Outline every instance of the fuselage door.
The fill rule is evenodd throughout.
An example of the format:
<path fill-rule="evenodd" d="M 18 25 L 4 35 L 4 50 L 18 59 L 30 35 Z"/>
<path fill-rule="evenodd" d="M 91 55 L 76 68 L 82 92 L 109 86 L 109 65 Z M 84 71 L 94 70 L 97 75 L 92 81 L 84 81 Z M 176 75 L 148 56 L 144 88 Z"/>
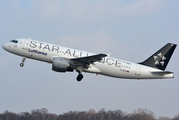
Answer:
<path fill-rule="evenodd" d="M 28 40 L 24 40 L 24 43 L 22 49 L 27 50 L 29 47 L 29 41 Z"/>
<path fill-rule="evenodd" d="M 141 66 L 137 65 L 136 68 L 135 75 L 140 76 L 141 72 Z"/>

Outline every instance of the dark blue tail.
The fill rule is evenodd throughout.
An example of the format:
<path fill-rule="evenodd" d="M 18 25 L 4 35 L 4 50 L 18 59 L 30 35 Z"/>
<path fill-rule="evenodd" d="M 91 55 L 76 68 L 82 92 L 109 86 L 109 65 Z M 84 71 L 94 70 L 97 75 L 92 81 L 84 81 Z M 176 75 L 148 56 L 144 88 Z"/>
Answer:
<path fill-rule="evenodd" d="M 175 49 L 177 45 L 175 44 L 169 43 L 167 44 L 154 54 L 146 60 L 144 62 L 140 63 L 138 64 L 140 64 L 152 67 L 157 68 L 161 70 L 165 70 L 166 67 Z"/>

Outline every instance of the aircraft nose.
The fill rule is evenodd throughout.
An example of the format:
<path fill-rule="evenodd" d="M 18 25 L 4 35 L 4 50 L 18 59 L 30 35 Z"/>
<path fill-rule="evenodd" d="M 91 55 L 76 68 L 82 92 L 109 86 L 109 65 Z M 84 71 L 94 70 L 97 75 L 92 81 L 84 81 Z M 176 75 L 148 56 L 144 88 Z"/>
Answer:
<path fill-rule="evenodd" d="M 6 50 L 7 48 L 7 44 L 6 43 L 2 45 L 3 49 Z"/>

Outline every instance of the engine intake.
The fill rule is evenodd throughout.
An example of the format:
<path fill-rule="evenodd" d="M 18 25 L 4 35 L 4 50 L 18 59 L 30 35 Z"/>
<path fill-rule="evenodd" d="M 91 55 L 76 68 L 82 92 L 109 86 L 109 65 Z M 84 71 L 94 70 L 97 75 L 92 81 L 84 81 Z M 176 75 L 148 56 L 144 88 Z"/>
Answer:
<path fill-rule="evenodd" d="M 59 57 L 55 57 L 57 58 L 53 58 L 52 69 L 53 70 L 57 72 L 65 72 L 69 70 L 69 64 L 70 66 L 69 61 Z"/>

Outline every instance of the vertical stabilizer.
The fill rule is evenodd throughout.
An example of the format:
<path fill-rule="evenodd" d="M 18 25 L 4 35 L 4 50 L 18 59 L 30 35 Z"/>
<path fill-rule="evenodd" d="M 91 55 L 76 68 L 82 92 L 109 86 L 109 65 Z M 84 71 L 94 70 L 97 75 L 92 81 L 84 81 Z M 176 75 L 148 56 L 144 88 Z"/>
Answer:
<path fill-rule="evenodd" d="M 140 63 L 140 64 L 156 68 L 161 70 L 165 70 L 166 67 L 175 49 L 177 45 L 175 44 L 169 43 L 167 44 L 162 48 L 146 60 L 144 62 Z"/>

